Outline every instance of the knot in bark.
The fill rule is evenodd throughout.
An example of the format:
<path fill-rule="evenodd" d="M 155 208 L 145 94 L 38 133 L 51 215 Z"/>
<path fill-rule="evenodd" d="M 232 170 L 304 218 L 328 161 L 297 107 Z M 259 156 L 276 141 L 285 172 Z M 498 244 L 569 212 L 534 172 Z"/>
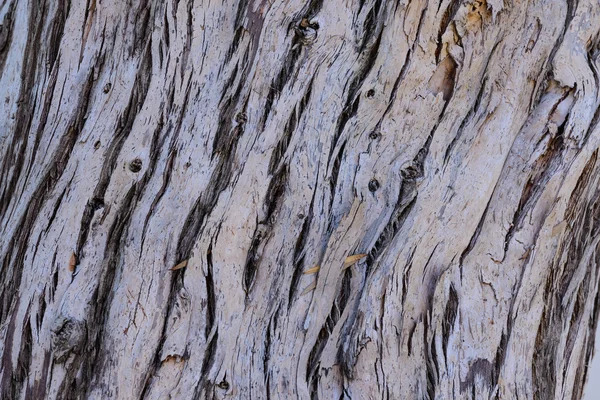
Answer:
<path fill-rule="evenodd" d="M 86 337 L 86 329 L 85 322 L 63 317 L 58 321 L 57 326 L 51 333 L 51 339 L 54 361 L 58 364 L 65 362 L 71 354 L 81 354 Z"/>

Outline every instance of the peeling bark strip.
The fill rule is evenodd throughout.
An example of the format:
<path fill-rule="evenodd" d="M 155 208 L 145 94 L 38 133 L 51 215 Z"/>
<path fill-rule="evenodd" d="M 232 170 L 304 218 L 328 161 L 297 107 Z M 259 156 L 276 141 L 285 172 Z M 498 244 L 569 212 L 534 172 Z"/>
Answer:
<path fill-rule="evenodd" d="M 368 398 L 399 399 L 580 399 L 587 376 L 599 311 L 600 251 L 600 78 L 600 5 L 597 1 L 543 0 L 535 2 L 484 1 L 274 0 L 83 2 L 56 1 L 33 4 L 8 0 L 0 4 L 0 393 L 1 399 L 174 398 L 191 399 Z"/>

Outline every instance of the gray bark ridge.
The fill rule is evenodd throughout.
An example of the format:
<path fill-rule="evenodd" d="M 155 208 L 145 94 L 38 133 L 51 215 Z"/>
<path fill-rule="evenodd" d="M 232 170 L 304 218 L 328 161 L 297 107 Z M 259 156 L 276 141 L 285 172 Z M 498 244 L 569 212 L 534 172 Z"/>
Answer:
<path fill-rule="evenodd" d="M 580 399 L 593 350 L 598 311 L 600 216 L 599 106 L 600 4 L 594 0 L 465 0 L 357 0 L 89 1 L 77 3 L 61 0 L 40 3 L 6 0 L 0 3 L 0 396 L 4 399 L 288 399 Z"/>

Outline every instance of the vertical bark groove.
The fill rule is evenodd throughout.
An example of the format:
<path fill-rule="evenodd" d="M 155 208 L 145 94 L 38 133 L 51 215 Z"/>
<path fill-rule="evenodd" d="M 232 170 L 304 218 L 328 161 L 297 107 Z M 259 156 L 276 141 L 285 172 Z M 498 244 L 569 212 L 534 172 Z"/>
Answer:
<path fill-rule="evenodd" d="M 79 4 L 63 0 L 36 5 L 6 1 L 0 7 L 0 119 L 0 334 L 0 397 L 9 399 L 160 398 L 311 398 L 542 399 L 581 398 L 598 318 L 600 269 L 599 68 L 600 6 L 592 1 L 394 1 L 372 0 L 335 1 L 191 0 L 158 4 L 145 0 L 108 4 L 92 0 Z"/>

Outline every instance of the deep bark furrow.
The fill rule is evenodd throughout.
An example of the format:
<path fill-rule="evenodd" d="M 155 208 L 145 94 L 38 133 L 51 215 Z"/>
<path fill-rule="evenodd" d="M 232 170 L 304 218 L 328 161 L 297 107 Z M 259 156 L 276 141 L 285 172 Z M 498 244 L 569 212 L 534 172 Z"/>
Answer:
<path fill-rule="evenodd" d="M 266 125 L 267 121 L 275 102 L 280 96 L 282 91 L 289 80 L 296 70 L 297 68 L 297 63 L 302 53 L 301 38 L 296 31 L 292 41 L 290 51 L 284 58 L 284 63 L 281 69 L 269 86 L 269 90 L 266 99 L 264 107 L 264 112 L 262 117 L 263 127 Z"/>
<path fill-rule="evenodd" d="M 17 398 L 20 391 L 19 383 L 13 378 L 15 373 L 11 355 L 9 352 L 3 352 L 2 358 L 1 360 L 3 373 L 0 381 L 1 385 L 0 385 L 2 397 L 8 399 L 13 398 Z M 11 344 L 14 340 L 16 320 L 17 315 L 14 312 L 8 323 L 4 336 L 5 340 L 5 346 Z"/>
<path fill-rule="evenodd" d="M 19 224 L 18 230 L 20 237 L 13 238 L 14 247 L 4 256 L 2 271 L 4 282 L 2 286 L 0 320 L 4 321 L 10 308 L 15 310 L 18 304 L 17 299 L 14 295 L 21 283 L 21 278 L 23 273 L 25 253 L 28 246 L 32 229 L 44 202 L 57 183 L 67 164 L 74 146 L 83 126 L 85 115 L 88 109 L 92 86 L 93 72 L 88 78 L 79 99 L 78 106 L 66 133 L 62 138 L 52 159 L 53 161 L 27 207 L 26 212 Z M 5 360 L 9 360 L 10 356 L 6 357 L 7 353 L 4 353 L 2 379 L 7 392 L 3 395 L 7 398 L 17 398 L 24 380 L 19 364 L 16 371 L 11 363 L 4 363 Z M 16 374 L 20 378 L 9 383 L 8 379 Z M 13 313 L 10 324 L 14 328 L 14 318 L 17 314 Z M 6 345 L 15 338 L 8 335 Z M 28 349 L 26 358 L 30 357 L 31 348 Z M 25 312 L 26 318 L 29 319 L 29 312 Z M 28 320 L 25 326 L 30 326 Z"/>
<path fill-rule="evenodd" d="M 543 189 L 563 162 L 563 153 L 565 149 L 564 140 L 564 128 L 568 117 L 563 124 L 548 142 L 545 152 L 535 161 L 525 186 L 511 224 L 504 241 L 505 253 L 516 230 L 521 229 L 526 216 L 538 200 L 542 193 Z"/>
<path fill-rule="evenodd" d="M 547 60 L 544 63 L 542 70 L 539 74 L 540 80 L 536 81 L 532 98 L 534 99 L 532 104 L 537 104 L 544 91 L 546 90 L 548 81 L 551 78 L 552 74 L 553 63 L 557 52 L 563 44 L 565 35 L 573 18 L 574 6 L 578 2 L 574 0 L 566 0 L 566 11 L 564 19 L 561 25 L 561 29 L 553 46 L 549 53 Z"/>
<path fill-rule="evenodd" d="M 379 22 L 385 20 L 385 15 L 380 15 L 381 10 L 385 10 L 385 8 L 382 8 L 382 0 L 374 0 L 373 6 L 369 11 L 366 16 L 363 23 L 363 32 L 359 52 L 363 52 L 368 45 L 373 39 L 377 35 L 377 31 L 382 29 Z"/>
<path fill-rule="evenodd" d="M 80 96 L 78 108 L 66 132 L 59 143 L 52 159 L 53 160 L 27 206 L 25 214 L 19 222 L 16 236 L 11 241 L 10 250 L 4 257 L 2 265 L 2 275 L 4 283 L 0 291 L 0 323 L 5 320 L 11 303 L 14 301 L 14 294 L 20 284 L 23 268 L 23 262 L 29 241 L 32 228 L 44 203 L 54 188 L 64 171 L 74 146 L 83 126 L 84 118 L 88 108 L 92 85 L 93 73 L 91 73 Z"/>
<path fill-rule="evenodd" d="M 590 266 L 582 265 L 584 255 L 582 249 L 584 243 L 597 243 L 594 237 L 590 237 L 591 232 L 598 234 L 597 227 L 595 233 L 591 224 L 599 222 L 597 216 L 588 216 L 586 212 L 580 213 L 579 210 L 591 208 L 592 202 L 597 202 L 600 195 L 596 184 L 591 184 L 591 180 L 598 182 L 597 151 L 596 150 L 586 165 L 571 196 L 565 217 L 569 227 L 579 226 L 573 234 L 564 236 L 564 242 L 560 244 L 564 249 L 566 261 L 558 260 L 548 277 L 545 288 L 546 300 L 536 339 L 539 350 L 533 357 L 533 373 L 536 398 L 552 398 L 558 388 L 553 385 L 545 386 L 544 381 L 548 379 L 553 383 L 565 378 L 558 374 L 564 374 L 564 370 L 558 367 L 564 362 L 564 369 L 568 365 L 571 352 L 568 346 L 574 344 L 569 339 L 574 329 L 578 329 L 580 324 L 577 307 L 581 298 L 578 294 L 581 287 L 571 296 L 565 292 L 572 283 L 575 272 L 578 268 L 585 267 L 588 275 Z M 567 331 L 565 352 L 559 356 L 557 352 L 562 341 L 559 328 L 568 322 L 569 327 Z M 574 302 L 574 308 L 566 308 L 562 305 L 567 299 Z M 586 219 L 578 224 L 576 220 L 582 217 Z M 549 364 L 546 360 L 552 360 Z"/>
<path fill-rule="evenodd" d="M 177 247 L 177 262 L 187 259 L 201 231 L 206 216 L 210 214 L 216 203 L 220 194 L 227 186 L 233 174 L 231 162 L 235 154 L 237 142 L 242 132 L 232 134 L 231 140 L 228 144 L 227 152 L 223 155 L 224 157 L 218 159 L 210 180 L 212 186 L 207 187 L 204 192 L 196 201 L 192 209 L 189 213 L 185 221 Z"/>
<path fill-rule="evenodd" d="M 375 41 L 367 50 L 361 50 L 365 53 L 364 58 L 360 59 L 361 66 L 358 70 L 355 76 L 350 83 L 348 88 L 346 101 L 341 114 L 337 122 L 336 132 L 331 141 L 333 144 L 327 165 L 328 169 L 332 158 L 333 153 L 348 121 L 356 115 L 360 101 L 359 90 L 362 86 L 364 81 L 374 65 L 376 60 L 381 42 L 383 31 L 382 27 Z"/>
<path fill-rule="evenodd" d="M 440 55 L 442 48 L 443 44 L 442 40 L 442 36 L 446 31 L 449 25 L 454 18 L 459 8 L 460 4 L 459 0 L 451 0 L 448 5 L 442 16 L 440 27 L 438 32 L 437 41 L 437 47 L 435 53 L 436 64 L 440 62 Z M 444 1 L 440 1 L 440 7 L 443 2 Z M 439 13 L 439 6 L 438 11 Z"/>
<path fill-rule="evenodd" d="M 188 58 L 191 51 L 191 44 L 194 33 L 193 31 L 192 16 L 192 12 L 193 2 L 188 2 L 186 10 L 187 17 L 186 22 L 186 37 L 184 47 L 182 53 L 182 59 L 180 68 L 182 79 L 185 75 L 186 68 L 188 64 Z"/>
<path fill-rule="evenodd" d="M 439 378 L 439 371 L 436 359 L 437 359 L 437 355 L 435 351 L 435 342 L 431 341 L 425 336 L 423 339 L 424 343 L 429 343 L 429 347 L 424 350 L 425 352 L 424 357 L 426 361 L 427 390 L 427 394 L 426 399 L 434 399 Z M 424 315 L 424 335 L 427 335 L 428 330 L 428 317 Z"/>
<path fill-rule="evenodd" d="M 490 62 L 496 50 L 502 41 L 498 40 L 492 48 L 486 60 L 485 66 L 482 70 L 479 89 L 472 106 L 462 120 L 456 134 L 445 151 L 444 160 L 444 165 L 446 165 L 451 155 L 454 148 L 461 138 L 468 124 L 472 122 L 477 115 L 481 108 L 483 98 L 484 94 L 490 96 L 490 89 L 487 84 L 488 82 L 488 78 L 486 74 Z"/>
<path fill-rule="evenodd" d="M 442 346 L 444 358 L 445 363 L 447 364 L 447 353 L 448 341 L 450 333 L 453 330 L 457 315 L 459 301 L 457 293 L 454 286 L 450 286 L 449 296 L 448 301 L 445 307 L 444 313 L 444 317 L 442 323 Z"/>
<path fill-rule="evenodd" d="M 19 95 L 17 102 L 20 106 L 17 111 L 15 129 L 12 139 L 3 157 L 0 178 L 0 217 L 4 217 L 16 190 L 25 161 L 29 139 L 28 133 L 31 125 L 36 103 L 34 89 L 35 79 L 39 71 L 37 63 L 44 21 L 44 15 L 46 11 L 45 4 L 42 8 L 32 8 L 28 29 L 28 38 L 24 54 L 24 58 L 21 70 L 22 81 L 18 91 Z"/>
<path fill-rule="evenodd" d="M 351 305 L 347 316 L 341 329 L 337 345 L 336 360 L 340 367 L 344 377 L 350 380 L 355 379 L 357 375 L 356 366 L 360 353 L 366 346 L 370 338 L 364 334 L 365 315 L 363 310 L 360 309 L 360 304 L 365 291 L 366 271 L 361 278 L 362 283 L 359 294 Z M 341 295 L 345 295 L 344 306 L 340 312 L 342 314 L 351 295 L 352 295 L 351 280 L 351 273 L 348 269 L 344 274 L 341 286 Z"/>
<path fill-rule="evenodd" d="M 459 269 L 463 264 L 465 259 L 473 249 L 479 238 L 481 231 L 486 220 L 488 210 L 490 205 L 491 199 L 490 199 L 483 212 L 475 230 L 469 241 L 468 245 L 462 252 L 460 256 L 459 263 Z M 461 275 L 462 277 L 462 269 L 460 269 Z"/>
<path fill-rule="evenodd" d="M 152 67 L 151 46 L 151 42 L 147 40 L 145 52 L 139 63 L 139 67 L 129 101 L 125 109 L 118 120 L 115 135 L 106 152 L 105 160 L 98 178 L 98 182 L 94 190 L 92 199 L 88 201 L 81 218 L 79 235 L 77 243 L 76 255 L 79 260 L 85 256 L 82 252 L 87 240 L 91 223 L 94 213 L 105 206 L 104 201 L 105 192 L 110 183 L 113 172 L 116 167 L 116 163 L 122 148 L 133 127 L 134 122 L 146 98 L 150 83 Z"/>
<path fill-rule="evenodd" d="M 324 398 L 531 399 L 580 398 L 592 353 L 599 310 L 600 206 L 598 48 L 600 5 L 571 0 L 530 2 L 474 1 L 274 1 L 267 0 L 173 1 L 158 5 L 146 0 L 108 5 L 94 0 L 77 4 L 62 0 L 36 5 L 9 1 L 0 6 L 0 86 L 5 87 L 0 103 L 0 192 L 0 267 L 1 397 L 65 399 L 102 398 Z"/>
<path fill-rule="evenodd" d="M 48 57 L 47 55 L 48 70 L 53 71 L 57 60 L 59 59 L 59 52 L 60 44 L 64 34 L 65 24 L 69 14 L 70 9 L 68 0 L 59 0 L 56 6 L 57 8 L 53 19 L 51 32 L 48 39 Z"/>
<path fill-rule="evenodd" d="M 63 387 L 65 398 L 75 397 L 77 393 L 87 393 L 99 380 L 98 372 L 102 372 L 105 367 L 110 350 L 104 346 L 105 336 L 104 327 L 111 305 L 117 270 L 120 266 L 119 253 L 123 246 L 123 238 L 127 231 L 131 216 L 136 204 L 140 191 L 139 185 L 133 185 L 124 198 L 120 208 L 116 213 L 116 217 L 110 229 L 102 264 L 104 268 L 98 281 L 98 285 L 93 295 L 93 302 L 94 306 L 91 317 L 86 323 L 85 347 L 86 355 L 75 357 L 74 365 L 80 365 L 82 377 L 74 394 L 71 387 Z M 75 379 L 77 369 L 73 369 L 71 378 Z M 69 382 L 68 378 L 65 382 Z"/>
<path fill-rule="evenodd" d="M 4 68 L 6 63 L 8 52 L 12 39 L 13 28 L 15 20 L 14 15 L 14 10 L 16 2 L 15 0 L 8 5 L 8 9 L 5 14 L 0 27 L 0 79 L 4 72 Z"/>
<path fill-rule="evenodd" d="M 280 166 L 289 147 L 290 142 L 299 122 L 303 115 L 306 105 L 309 102 L 312 91 L 312 87 L 314 80 L 314 75 L 307 88 L 305 93 L 300 102 L 293 110 L 284 128 L 283 134 L 271 156 L 269 164 L 269 174 L 273 174 L 278 167 Z"/>
<path fill-rule="evenodd" d="M 298 287 L 299 281 L 305 266 L 304 260 L 307 251 L 306 246 L 308 239 L 309 232 L 314 215 L 313 216 L 316 191 L 313 192 L 307 215 L 302 215 L 303 219 L 303 224 L 295 244 L 291 258 L 293 265 L 293 272 L 290 283 L 288 295 L 288 312 L 293 304 Z"/>
<path fill-rule="evenodd" d="M 248 295 L 253 283 L 262 258 L 262 249 L 267 243 L 272 234 L 273 224 L 277 217 L 277 211 L 281 208 L 286 188 L 288 184 L 288 167 L 284 163 L 273 176 L 270 182 L 267 191 L 267 195 L 263 207 L 265 211 L 264 219 L 257 222 L 256 227 L 248 253 L 243 273 L 244 279 L 244 289 Z"/>
<path fill-rule="evenodd" d="M 394 206 L 390 219 L 383 229 L 372 248 L 368 252 L 368 256 L 366 262 L 366 272 L 368 275 L 379 256 L 383 253 L 393 240 L 403 225 L 411 210 L 418 196 L 417 183 L 424 175 L 424 163 L 428 153 L 433 137 L 434 131 L 432 131 L 423 146 L 417 153 L 410 164 L 399 171 L 402 178 L 397 200 Z"/>
<path fill-rule="evenodd" d="M 194 394 L 194 399 L 209 398 L 214 397 L 213 389 L 211 387 L 212 382 L 207 378 L 209 369 L 211 368 L 214 362 L 214 356 L 219 335 L 217 330 L 214 334 L 210 341 L 206 351 L 203 357 L 203 362 L 199 381 Z"/>
<path fill-rule="evenodd" d="M 144 220 L 141 236 L 141 247 L 143 247 L 148 223 L 158 204 L 165 193 L 169 184 L 173 168 L 174 162 L 177 152 L 175 151 L 170 151 L 166 162 L 166 166 L 163 175 L 163 183 L 154 197 Z M 147 172 L 145 174 L 146 179 L 150 177 L 154 173 L 160 153 L 169 134 L 168 130 L 162 135 L 164 127 L 163 116 L 162 113 L 153 135 L 150 151 L 150 160 Z"/>
<path fill-rule="evenodd" d="M 30 180 L 30 175 L 34 162 L 37 158 L 37 154 L 40 142 L 45 129 L 50 107 L 53 101 L 53 96 L 57 81 L 58 69 L 53 69 L 51 72 L 46 93 L 45 93 L 39 124 L 37 128 L 34 142 L 31 153 L 30 160 L 25 176 L 26 181 Z"/>

